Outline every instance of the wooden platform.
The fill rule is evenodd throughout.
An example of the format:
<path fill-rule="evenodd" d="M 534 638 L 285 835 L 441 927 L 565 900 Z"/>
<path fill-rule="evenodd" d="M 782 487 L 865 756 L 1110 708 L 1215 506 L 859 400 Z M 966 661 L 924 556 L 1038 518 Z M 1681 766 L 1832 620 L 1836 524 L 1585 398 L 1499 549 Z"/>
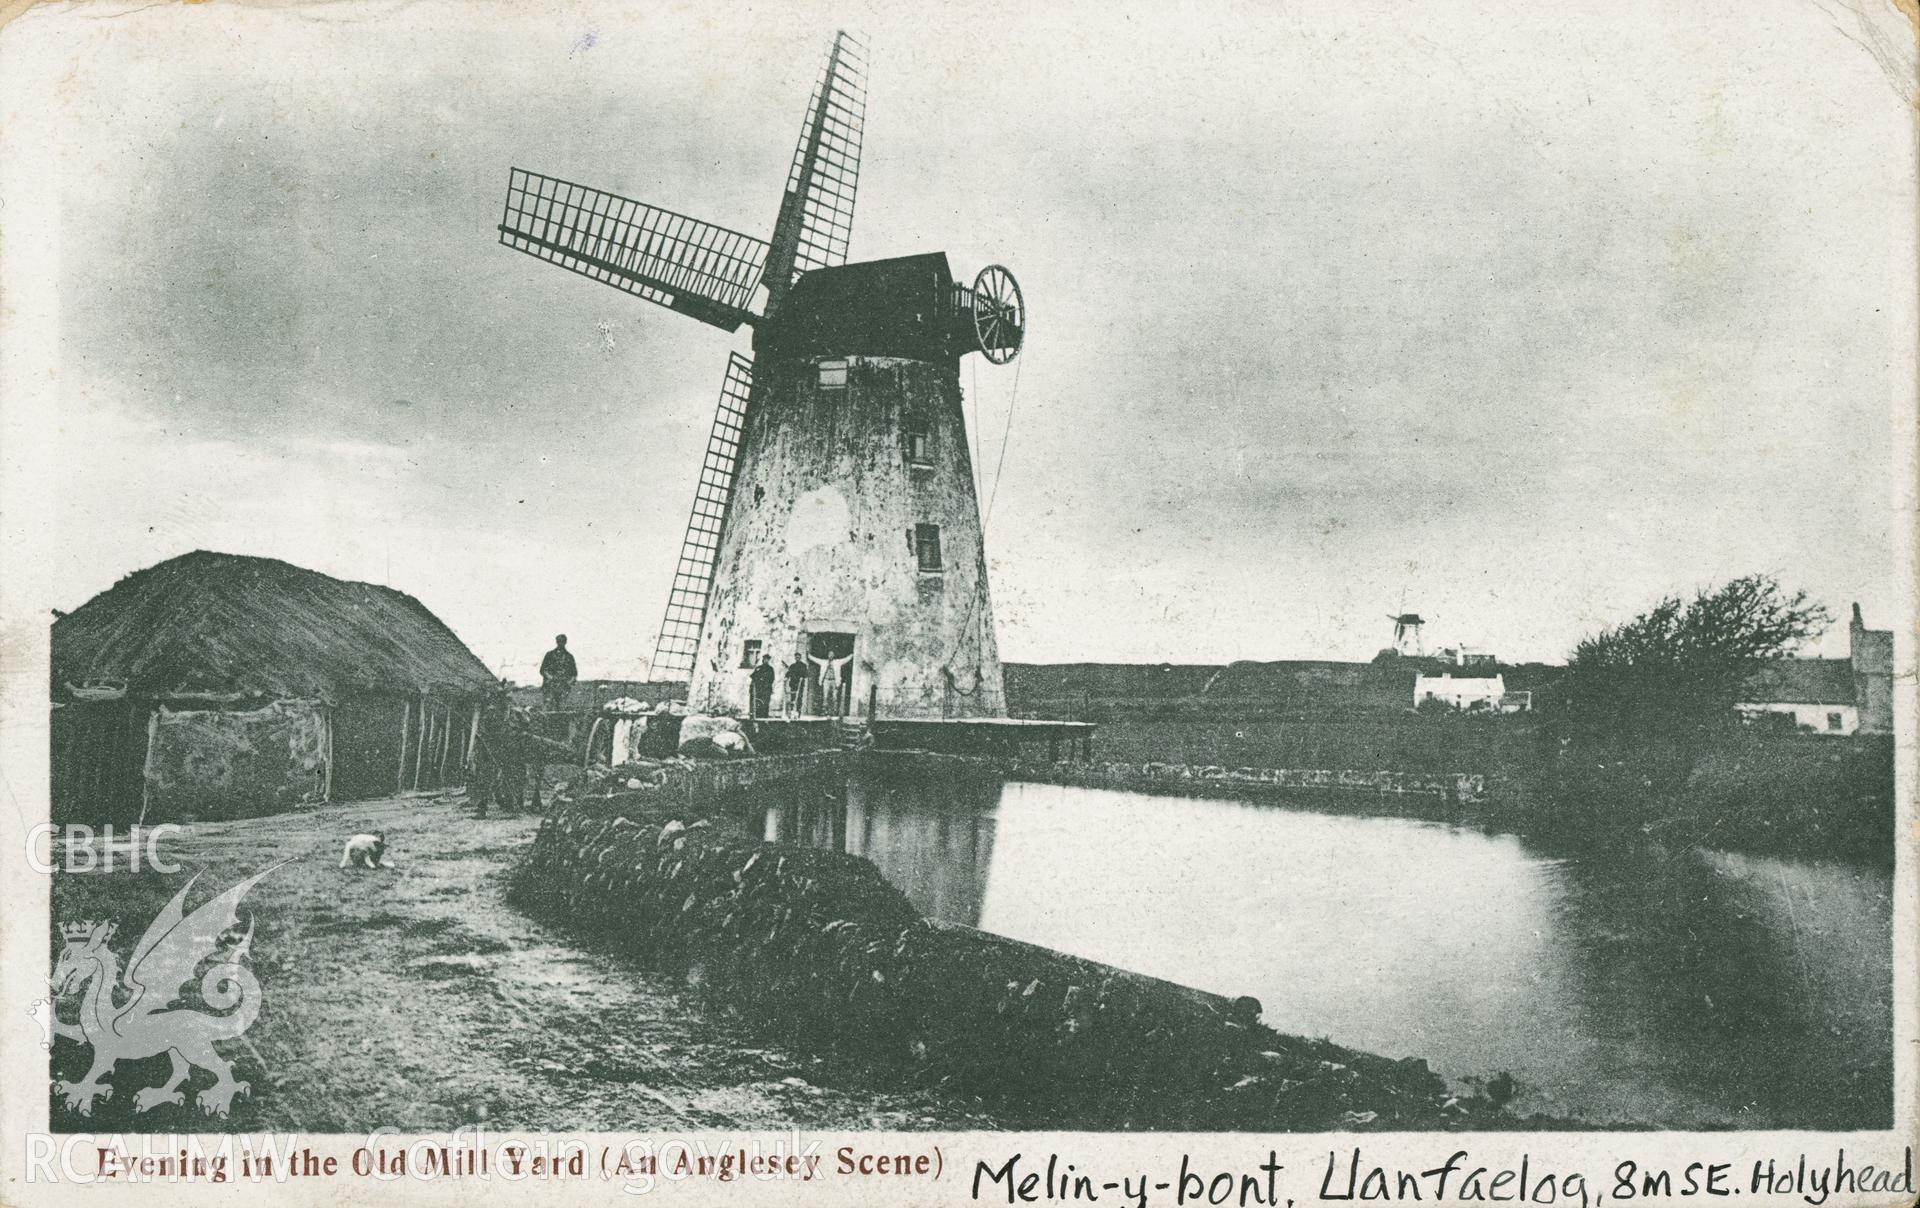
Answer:
<path fill-rule="evenodd" d="M 882 719 L 868 724 L 862 717 L 798 716 L 743 719 L 743 726 L 757 751 L 770 754 L 858 745 L 862 730 L 870 732 L 876 748 L 924 750 L 942 754 L 1010 756 L 1028 754 L 1044 742 L 1050 760 L 1057 760 L 1063 755 L 1090 760 L 1094 723 L 1032 719 L 986 718 L 918 719 Z"/>
<path fill-rule="evenodd" d="M 842 719 L 824 716 L 792 716 L 743 719 L 742 724 L 756 751 L 769 754 L 825 749 L 839 745 L 838 726 Z"/>

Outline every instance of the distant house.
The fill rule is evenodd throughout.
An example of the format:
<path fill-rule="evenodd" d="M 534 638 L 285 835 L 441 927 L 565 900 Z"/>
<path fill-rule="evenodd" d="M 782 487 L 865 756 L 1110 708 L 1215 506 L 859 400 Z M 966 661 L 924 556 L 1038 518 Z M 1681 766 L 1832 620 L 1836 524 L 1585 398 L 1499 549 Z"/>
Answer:
<path fill-rule="evenodd" d="M 1416 708 L 1428 701 L 1438 701 L 1460 712 L 1483 711 L 1501 711 L 1509 695 L 1502 675 L 1487 677 L 1456 677 L 1444 673 L 1437 676 L 1417 675 L 1414 685 L 1414 704 Z M 1516 709 L 1522 706 L 1515 700 Z"/>
<path fill-rule="evenodd" d="M 52 626 L 52 784 L 54 821 L 123 824 L 141 820 L 249 816 L 316 801 L 369 797 L 463 783 L 482 705 L 498 687 L 493 674 L 443 623 L 414 598 L 386 587 L 336 579 L 280 561 L 198 551 L 134 572 Z"/>
<path fill-rule="evenodd" d="M 1490 667 L 1497 666 L 1499 662 L 1498 657 L 1492 652 L 1469 646 L 1463 645 L 1456 647 L 1447 647 L 1442 649 L 1437 657 L 1443 662 L 1460 667 Z"/>
<path fill-rule="evenodd" d="M 1771 724 L 1835 735 L 1849 735 L 1861 728 L 1853 666 L 1849 659 L 1775 659 L 1747 679 L 1736 709 L 1749 724 Z"/>
<path fill-rule="evenodd" d="M 1800 731 L 1840 736 L 1862 733 L 1888 733 L 1892 727 L 1892 633 L 1865 629 L 1859 605 L 1854 604 L 1849 632 L 1849 658 L 1773 659 L 1746 680 L 1736 709 L 1748 724 L 1775 724 Z"/>

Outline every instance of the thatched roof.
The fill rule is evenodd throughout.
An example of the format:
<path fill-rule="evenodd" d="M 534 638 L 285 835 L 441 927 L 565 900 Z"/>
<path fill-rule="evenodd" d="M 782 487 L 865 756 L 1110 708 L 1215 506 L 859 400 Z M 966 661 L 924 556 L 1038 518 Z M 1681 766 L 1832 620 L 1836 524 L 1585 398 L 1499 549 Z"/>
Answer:
<path fill-rule="evenodd" d="M 1747 678 L 1740 692 L 1740 702 L 1750 704 L 1787 704 L 1848 705 L 1857 703 L 1854 669 L 1851 660 L 1816 658 L 1802 659 L 1787 658 L 1768 661 Z"/>
<path fill-rule="evenodd" d="M 465 695 L 493 689 L 497 678 L 444 624 L 412 596 L 375 584 L 344 581 L 273 559 L 196 551 L 133 573 L 52 625 L 53 692 L 92 682 L 124 682 L 129 695 L 143 697 L 204 693 L 335 699 L 354 690 Z"/>

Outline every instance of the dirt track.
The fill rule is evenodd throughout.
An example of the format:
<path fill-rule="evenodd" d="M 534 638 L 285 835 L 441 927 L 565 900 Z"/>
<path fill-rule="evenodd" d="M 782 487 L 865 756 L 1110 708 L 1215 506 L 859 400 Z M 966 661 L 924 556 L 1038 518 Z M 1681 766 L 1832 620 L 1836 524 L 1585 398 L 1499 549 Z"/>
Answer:
<path fill-rule="evenodd" d="M 282 859 L 293 861 L 257 885 L 241 912 L 257 918 L 252 960 L 264 993 L 264 1010 L 248 1034 L 221 1047 L 252 1090 L 225 1120 L 207 1120 L 192 1101 L 134 1114 L 133 1092 L 165 1080 L 165 1058 L 122 1064 L 107 1079 L 115 1093 L 83 1118 L 52 1098 L 52 1126 L 71 1131 L 292 1130 L 316 1132 L 447 1131 L 460 1126 L 546 1130 L 992 1127 L 977 1104 L 930 1092 L 887 1089 L 855 1065 L 782 1051 L 699 1006 L 685 989 L 571 941 L 504 904 L 505 874 L 538 825 L 532 816 L 476 820 L 456 798 L 412 798 L 348 804 L 246 821 L 195 824 L 163 847 L 183 867 L 177 874 L 63 874 L 55 877 L 53 945 L 61 922 L 112 916 L 121 926 L 112 946 L 124 958 L 156 911 L 196 872 L 204 874 L 186 904 L 189 910 L 214 892 Z M 385 872 L 344 872 L 337 867 L 345 835 L 384 830 L 395 867 Z M 54 1077 L 79 1078 L 86 1048 L 61 1040 L 53 1052 Z M 208 1085 L 212 1076 L 196 1070 L 189 1091 Z"/>

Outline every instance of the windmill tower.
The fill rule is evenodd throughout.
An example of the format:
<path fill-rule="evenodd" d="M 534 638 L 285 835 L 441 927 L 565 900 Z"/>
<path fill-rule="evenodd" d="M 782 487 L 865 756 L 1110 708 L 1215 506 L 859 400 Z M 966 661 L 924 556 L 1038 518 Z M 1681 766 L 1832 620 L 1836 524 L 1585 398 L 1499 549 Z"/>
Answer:
<path fill-rule="evenodd" d="M 584 186 L 513 168 L 498 234 L 505 245 L 730 332 L 753 327 L 753 355 L 731 353 L 655 649 L 654 678 L 688 675 L 692 707 L 746 709 L 750 669 L 769 655 L 780 670 L 799 658 L 812 670 L 804 695 L 806 712 L 864 713 L 869 700 L 881 715 L 904 718 L 1005 716 L 1005 706 L 975 485 L 962 409 L 959 363 L 971 351 L 1004 365 L 1022 348 L 1026 316 L 1020 289 L 1005 268 L 988 266 L 968 286 L 955 281 L 943 252 L 847 264 L 865 110 L 866 48 L 856 37 L 839 32 L 813 92 L 769 241 Z"/>
<path fill-rule="evenodd" d="M 1388 617 L 1394 624 L 1392 650 L 1400 655 L 1414 657 L 1424 657 L 1423 618 L 1415 613 L 1404 612 Z"/>

